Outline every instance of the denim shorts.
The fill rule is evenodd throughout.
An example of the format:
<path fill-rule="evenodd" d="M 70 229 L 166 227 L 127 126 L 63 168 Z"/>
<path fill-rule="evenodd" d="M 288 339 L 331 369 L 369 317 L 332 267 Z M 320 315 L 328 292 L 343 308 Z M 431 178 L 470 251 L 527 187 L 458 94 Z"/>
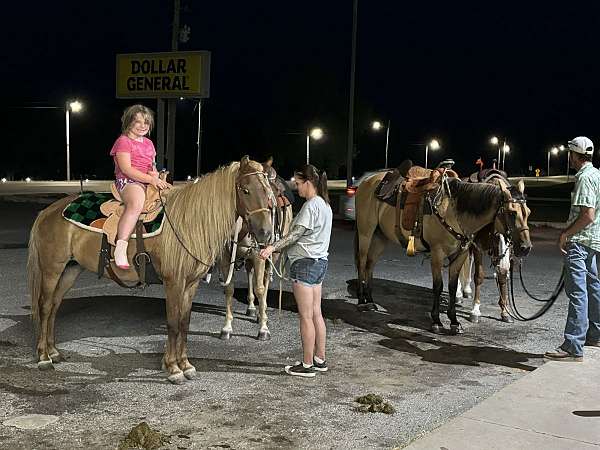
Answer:
<path fill-rule="evenodd" d="M 328 260 L 323 258 L 318 259 L 308 258 L 303 258 L 295 261 L 290 268 L 290 278 L 295 282 L 308 286 L 316 286 L 322 284 L 324 278 L 328 267 Z"/>

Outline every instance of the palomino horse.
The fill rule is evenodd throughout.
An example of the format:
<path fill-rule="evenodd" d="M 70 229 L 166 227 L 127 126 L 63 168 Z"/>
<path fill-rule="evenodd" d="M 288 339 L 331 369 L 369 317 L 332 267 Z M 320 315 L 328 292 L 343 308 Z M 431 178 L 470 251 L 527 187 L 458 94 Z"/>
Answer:
<path fill-rule="evenodd" d="M 163 361 L 170 382 L 177 384 L 195 377 L 196 370 L 187 357 L 187 340 L 192 302 L 199 282 L 222 252 L 238 216 L 245 219 L 258 242 L 267 243 L 272 240 L 271 205 L 269 200 L 273 195 L 260 164 L 245 157 L 239 163 L 235 162 L 204 176 L 197 182 L 174 188 L 162 194 L 166 204 L 166 221 L 160 234 L 145 240 L 146 250 L 165 286 L 168 336 Z M 31 230 L 28 261 L 29 283 L 32 305 L 32 316 L 38 325 L 37 351 L 39 369 L 53 369 L 53 363 L 62 360 L 61 355 L 55 345 L 54 326 L 56 315 L 64 296 L 84 269 L 94 272 L 98 266 L 98 253 L 102 235 L 78 227 L 62 218 L 62 211 L 76 197 L 72 196 L 55 202 L 39 214 Z M 122 280 L 134 282 L 139 279 L 134 269 L 122 270 L 115 266 L 114 270 Z M 135 246 L 130 244 L 129 259 L 133 257 Z"/>
<path fill-rule="evenodd" d="M 508 310 L 508 278 L 510 267 L 510 261 L 513 251 L 513 243 L 518 239 L 517 232 L 525 230 L 527 226 L 517 225 L 511 220 L 507 221 L 500 220 L 502 216 L 498 216 L 494 223 L 488 225 L 478 232 L 475 241 L 478 245 L 471 247 L 471 252 L 475 269 L 474 273 L 475 289 L 473 300 L 473 307 L 469 321 L 478 322 L 481 315 L 480 308 L 480 298 L 481 286 L 484 279 L 483 252 L 487 252 L 490 256 L 494 269 L 499 292 L 499 304 L 501 311 L 501 321 L 509 323 L 513 322 Z M 516 186 L 510 186 L 505 178 L 498 176 L 491 179 L 487 182 L 495 184 L 504 190 L 509 190 L 514 200 L 510 206 L 514 212 L 514 217 L 522 216 L 526 223 L 531 211 L 527 206 L 524 191 L 524 184 L 521 179 Z M 514 250 L 515 256 L 522 256 L 524 252 L 518 248 Z"/>
<path fill-rule="evenodd" d="M 430 203 L 434 213 L 423 217 L 423 238 L 430 248 L 434 299 L 431 313 L 432 323 L 432 331 L 439 333 L 443 332 L 443 325 L 439 317 L 441 295 L 443 287 L 442 270 L 443 262 L 446 257 L 450 260 L 449 269 L 449 302 L 447 314 L 451 322 L 450 333 L 455 334 L 462 333 L 462 327 L 456 317 L 456 296 L 459 272 L 468 257 L 468 249 L 472 244 L 475 234 L 483 228 L 497 219 L 513 224 L 515 249 L 524 254 L 528 253 L 531 246 L 526 219 L 521 208 L 516 208 L 511 192 L 490 184 L 472 184 L 463 182 L 458 179 L 447 178 L 442 180 L 436 192 L 427 196 L 424 200 Z M 384 249 L 387 240 L 406 246 L 409 239 L 409 232 L 404 229 L 399 237 L 395 231 L 396 211 L 394 207 L 375 199 L 374 192 L 386 173 L 378 173 L 364 180 L 359 187 L 356 194 L 356 225 L 355 260 L 358 272 L 358 305 L 360 310 L 377 309 L 372 298 L 372 277 L 374 266 Z M 427 248 L 420 239 L 416 239 L 416 251 L 425 252 Z"/>
<path fill-rule="evenodd" d="M 245 266 L 248 279 L 248 306 L 246 312 L 247 316 L 256 317 L 255 295 L 259 301 L 258 321 L 259 325 L 258 340 L 267 340 L 271 338 L 267 323 L 267 296 L 272 270 L 267 264 L 272 264 L 259 257 L 258 246 L 252 234 L 248 232 L 247 224 L 243 223 L 237 238 L 237 246 L 233 245 L 226 248 L 220 261 L 220 271 L 226 279 L 224 286 L 226 305 L 226 319 L 220 335 L 221 339 L 227 340 L 231 338 L 233 331 L 232 325 L 233 317 L 232 301 L 235 288 L 233 278 L 230 276 L 236 262 L 241 260 Z M 292 204 L 283 204 L 284 189 L 279 182 L 271 179 L 271 187 L 278 202 L 274 217 L 274 231 L 277 239 L 288 234 L 293 215 Z M 277 260 L 273 254 L 272 263 L 276 264 Z"/>

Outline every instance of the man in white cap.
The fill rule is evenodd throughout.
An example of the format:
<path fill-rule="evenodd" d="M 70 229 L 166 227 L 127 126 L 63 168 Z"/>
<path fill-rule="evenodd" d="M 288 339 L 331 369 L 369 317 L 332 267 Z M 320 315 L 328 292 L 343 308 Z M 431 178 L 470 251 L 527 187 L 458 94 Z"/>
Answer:
<path fill-rule="evenodd" d="M 574 139 L 568 143 L 571 167 L 577 170 L 571 201 L 571 206 L 567 227 L 561 234 L 559 240 L 559 248 L 565 255 L 565 290 L 569 298 L 569 309 L 564 334 L 564 341 L 556 350 L 544 353 L 546 358 L 558 361 L 582 361 L 584 346 L 600 347 L 600 282 L 597 269 L 597 260 L 600 253 L 600 173 L 591 163 L 595 146 L 589 138 L 581 136 Z"/>

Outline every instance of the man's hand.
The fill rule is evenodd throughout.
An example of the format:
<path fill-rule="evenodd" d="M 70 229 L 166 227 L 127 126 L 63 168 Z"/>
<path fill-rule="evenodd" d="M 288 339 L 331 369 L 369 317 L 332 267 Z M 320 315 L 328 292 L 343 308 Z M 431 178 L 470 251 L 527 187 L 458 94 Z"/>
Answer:
<path fill-rule="evenodd" d="M 566 247 L 567 241 L 567 237 L 565 233 L 563 233 L 565 232 L 561 233 L 558 241 L 558 245 L 561 252 L 566 255 L 567 254 Z"/>

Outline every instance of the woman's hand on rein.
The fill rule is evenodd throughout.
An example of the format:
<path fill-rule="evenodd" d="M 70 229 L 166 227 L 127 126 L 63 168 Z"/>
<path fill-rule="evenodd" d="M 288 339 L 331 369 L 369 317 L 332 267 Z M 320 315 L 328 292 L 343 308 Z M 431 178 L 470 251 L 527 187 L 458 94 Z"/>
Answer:
<path fill-rule="evenodd" d="M 266 259 L 270 257 L 274 250 L 274 246 L 270 245 L 265 248 L 261 250 L 259 254 L 262 259 Z"/>
<path fill-rule="evenodd" d="M 160 190 L 168 189 L 172 187 L 172 185 L 164 181 L 159 178 L 155 178 L 153 177 L 149 184 Z"/>

